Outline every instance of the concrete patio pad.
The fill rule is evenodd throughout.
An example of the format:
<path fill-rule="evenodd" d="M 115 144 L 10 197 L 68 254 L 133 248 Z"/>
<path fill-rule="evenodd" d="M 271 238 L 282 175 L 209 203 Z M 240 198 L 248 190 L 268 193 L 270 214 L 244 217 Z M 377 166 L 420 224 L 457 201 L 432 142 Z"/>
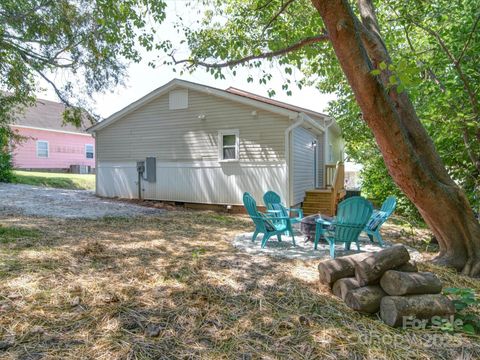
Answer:
<path fill-rule="evenodd" d="M 297 232 L 295 235 L 296 246 L 293 246 L 291 237 L 282 235 L 282 242 L 278 242 L 277 238 L 273 237 L 268 241 L 266 247 L 262 249 L 261 246 L 262 235 L 259 235 L 256 240 L 252 242 L 253 233 L 245 233 L 239 234 L 234 238 L 232 243 L 234 247 L 244 252 L 255 255 L 266 255 L 276 257 L 291 259 L 309 260 L 320 259 L 329 259 L 329 245 L 325 242 L 321 241 L 318 245 L 318 249 L 314 251 L 314 246 L 313 242 L 305 242 L 305 237 Z M 360 235 L 360 252 L 379 252 L 382 248 L 376 243 L 372 243 L 367 236 Z M 343 244 L 336 245 L 336 257 L 358 253 L 356 245 L 352 243 L 350 251 L 346 251 Z M 406 246 L 412 259 L 418 261 L 422 259 L 421 254 L 416 250 L 410 247 Z M 385 242 L 386 247 L 391 246 L 393 243 Z"/>

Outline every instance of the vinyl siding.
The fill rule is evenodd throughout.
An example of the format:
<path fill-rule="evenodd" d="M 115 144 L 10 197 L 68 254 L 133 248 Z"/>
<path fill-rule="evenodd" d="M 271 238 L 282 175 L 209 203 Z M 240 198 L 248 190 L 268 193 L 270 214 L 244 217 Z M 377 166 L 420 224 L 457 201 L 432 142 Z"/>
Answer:
<path fill-rule="evenodd" d="M 238 129 L 240 134 L 240 161 L 284 161 L 284 130 L 290 123 L 288 118 L 199 92 L 188 90 L 188 109 L 169 110 L 169 94 L 163 95 L 96 133 L 98 147 L 97 154 L 99 161 L 118 161 L 141 160 L 148 156 L 155 156 L 160 161 L 218 161 L 218 130 Z M 205 120 L 200 120 L 198 115 L 205 115 Z M 256 110 L 256 116 L 252 115 L 252 110 Z"/>
<path fill-rule="evenodd" d="M 314 171 L 313 167 L 314 161 L 314 153 L 311 145 L 312 141 L 316 140 L 318 141 L 317 137 L 304 128 L 298 127 L 293 130 L 293 200 L 292 204 L 298 204 L 303 202 L 306 190 L 312 189 L 315 187 L 314 182 Z"/>
<path fill-rule="evenodd" d="M 249 191 L 257 200 L 258 204 L 262 206 L 262 198 L 265 191 L 270 190 L 276 191 L 284 200 L 286 196 L 286 168 L 285 163 L 274 163 L 254 162 L 246 163 L 238 162 L 230 163 L 208 162 L 195 163 L 191 162 L 157 162 L 157 182 L 142 181 L 142 198 L 157 200 L 210 204 L 241 205 L 244 192 Z M 98 181 L 97 194 L 106 197 L 138 198 L 138 191 L 136 165 L 135 161 L 107 162 L 100 161 L 98 165 L 97 174 Z"/>
<path fill-rule="evenodd" d="M 27 128 L 12 126 L 12 130 L 25 138 L 25 140 L 14 146 L 12 153 L 13 166 L 18 169 L 67 169 L 72 165 L 83 165 L 95 167 L 95 159 L 87 159 L 85 148 L 86 144 L 93 145 L 94 141 L 93 137 L 88 135 L 36 129 Z M 37 141 L 44 141 L 48 142 L 48 157 L 45 158 L 37 156 Z"/>
<path fill-rule="evenodd" d="M 343 161 L 343 153 L 344 149 L 343 140 L 339 134 L 338 134 L 331 129 L 328 129 L 328 138 L 329 144 L 332 144 L 332 160 L 327 162 L 334 164 L 338 161 Z"/>

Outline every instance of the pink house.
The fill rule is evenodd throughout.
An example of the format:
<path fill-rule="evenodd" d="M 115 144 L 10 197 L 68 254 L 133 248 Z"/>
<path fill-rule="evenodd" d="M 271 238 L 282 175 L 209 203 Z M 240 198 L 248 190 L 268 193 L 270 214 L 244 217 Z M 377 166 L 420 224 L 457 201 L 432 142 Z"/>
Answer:
<path fill-rule="evenodd" d="M 69 124 L 63 126 L 63 117 L 64 105 L 59 103 L 45 100 L 38 100 L 36 106 L 29 108 L 11 125 L 12 129 L 26 139 L 20 143 L 15 145 L 12 152 L 13 158 L 13 164 L 16 169 L 39 170 L 51 170 L 64 171 L 69 170 L 72 165 L 79 165 L 80 172 L 93 171 L 95 164 L 95 150 L 93 137 L 85 131 L 85 127 L 79 128 Z"/>

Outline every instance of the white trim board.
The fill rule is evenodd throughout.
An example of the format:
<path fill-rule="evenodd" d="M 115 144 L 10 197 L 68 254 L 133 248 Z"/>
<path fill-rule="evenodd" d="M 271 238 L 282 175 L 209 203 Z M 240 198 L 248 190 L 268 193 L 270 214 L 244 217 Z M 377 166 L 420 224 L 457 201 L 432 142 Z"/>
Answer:
<path fill-rule="evenodd" d="M 10 124 L 11 127 L 21 128 L 37 130 L 53 132 L 70 134 L 75 135 L 83 136 L 92 137 L 92 134 L 88 133 L 80 133 L 69 131 L 59 130 L 44 128 L 29 126 L 13 124 Z"/>

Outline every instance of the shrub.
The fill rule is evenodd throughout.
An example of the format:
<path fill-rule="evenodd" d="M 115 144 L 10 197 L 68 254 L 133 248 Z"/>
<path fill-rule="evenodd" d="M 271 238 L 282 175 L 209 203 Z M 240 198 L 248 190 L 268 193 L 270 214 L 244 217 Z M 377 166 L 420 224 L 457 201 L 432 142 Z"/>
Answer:
<path fill-rule="evenodd" d="M 12 168 L 12 157 L 10 153 L 9 144 L 9 131 L 6 129 L 0 127 L 0 182 L 8 182 L 12 181 L 13 177 Z"/>

